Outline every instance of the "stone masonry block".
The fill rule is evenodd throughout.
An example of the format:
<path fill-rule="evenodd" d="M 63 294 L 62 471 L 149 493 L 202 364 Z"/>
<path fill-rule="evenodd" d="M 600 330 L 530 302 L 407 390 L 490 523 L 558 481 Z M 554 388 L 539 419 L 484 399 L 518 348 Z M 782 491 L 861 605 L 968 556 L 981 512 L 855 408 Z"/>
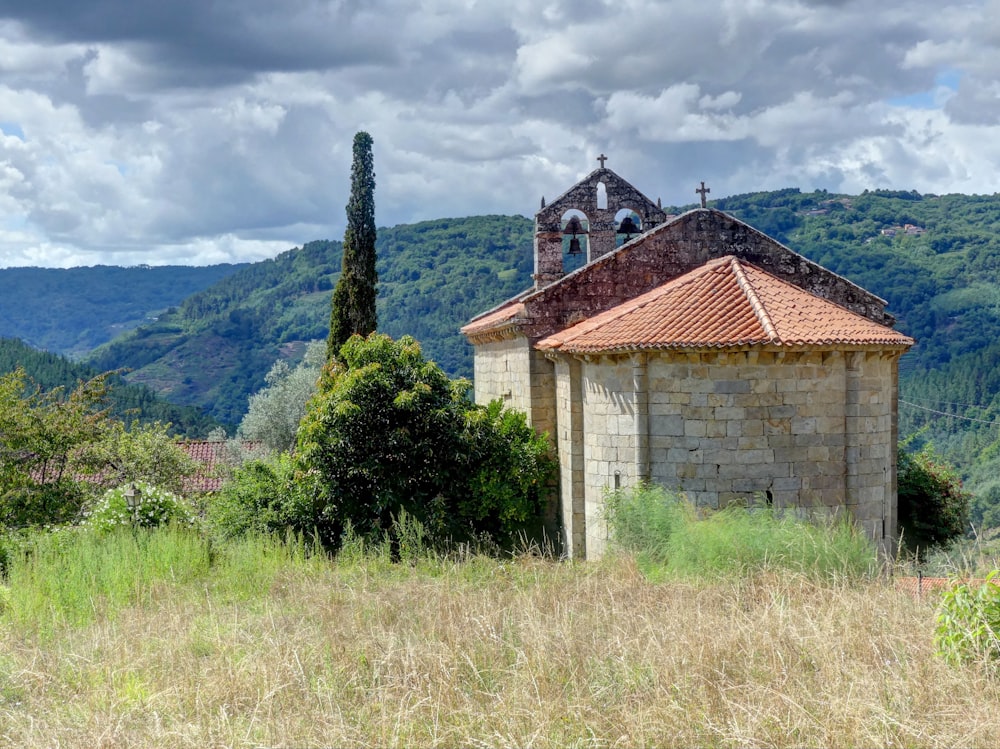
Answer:
<path fill-rule="evenodd" d="M 714 393 L 746 393 L 750 392 L 750 382 L 743 380 L 718 380 L 714 382 Z"/>

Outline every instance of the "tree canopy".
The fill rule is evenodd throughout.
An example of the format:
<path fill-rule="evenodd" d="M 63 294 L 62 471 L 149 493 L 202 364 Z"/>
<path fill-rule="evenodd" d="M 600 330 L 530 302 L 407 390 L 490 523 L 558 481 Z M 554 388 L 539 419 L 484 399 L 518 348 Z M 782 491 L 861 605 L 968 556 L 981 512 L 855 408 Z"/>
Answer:
<path fill-rule="evenodd" d="M 78 521 L 86 502 L 105 488 L 128 481 L 148 480 L 163 486 L 179 488 L 182 477 L 194 469 L 185 452 L 168 435 L 166 425 L 133 423 L 130 431 L 106 410 L 107 376 L 100 376 L 80 383 L 70 392 L 61 387 L 46 391 L 30 381 L 21 368 L 0 376 L 0 525 L 17 527 L 56 524 Z"/>
<path fill-rule="evenodd" d="M 418 344 L 408 336 L 396 341 L 379 333 L 365 339 L 355 335 L 340 349 L 339 360 L 329 365 L 299 431 L 297 455 L 304 476 L 309 478 L 317 523 L 331 543 L 336 543 L 347 525 L 363 536 L 387 532 L 404 513 L 422 523 L 432 539 L 440 541 L 487 537 L 499 543 L 509 543 L 514 534 L 540 516 L 543 500 L 556 467 L 546 438 L 528 427 L 523 414 L 505 410 L 497 403 L 485 408 L 467 400 L 468 380 L 451 381 L 435 363 L 425 360 Z"/>
<path fill-rule="evenodd" d="M 347 225 L 344 236 L 341 274 L 333 293 L 327 359 L 333 358 L 350 336 L 355 334 L 366 336 L 377 328 L 376 302 L 377 273 L 376 266 L 376 230 L 374 212 L 374 198 L 375 178 L 373 167 L 372 138 L 367 132 L 360 131 L 354 137 L 350 195 L 347 207 Z"/>

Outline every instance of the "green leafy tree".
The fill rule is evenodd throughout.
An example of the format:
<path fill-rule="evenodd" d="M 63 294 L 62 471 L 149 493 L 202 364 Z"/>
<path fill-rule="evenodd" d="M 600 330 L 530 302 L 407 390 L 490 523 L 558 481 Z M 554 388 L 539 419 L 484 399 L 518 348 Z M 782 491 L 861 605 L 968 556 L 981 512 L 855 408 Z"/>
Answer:
<path fill-rule="evenodd" d="M 291 530 L 309 536 L 322 531 L 310 500 L 304 489 L 306 482 L 293 457 L 287 453 L 278 453 L 268 458 L 251 460 L 237 467 L 206 509 L 212 531 L 221 538 L 233 538 L 248 534 L 284 534 Z"/>
<path fill-rule="evenodd" d="M 194 470 L 194 464 L 169 434 L 169 425 L 133 423 L 131 429 L 110 416 L 107 409 L 107 376 L 103 375 L 81 383 L 68 393 L 62 388 L 45 391 L 28 379 L 23 370 L 19 369 L 0 377 L 0 525 L 17 526 L 57 524 L 77 521 L 89 500 L 109 486 L 134 481 L 148 481 L 167 488 L 180 489 L 183 477 Z"/>
<path fill-rule="evenodd" d="M 484 409 L 467 401 L 468 381 L 451 381 L 436 364 L 425 360 L 418 344 L 407 336 L 397 341 L 376 333 L 367 338 L 353 337 L 340 349 L 341 361 L 328 364 L 319 389 L 300 427 L 297 454 L 302 476 L 310 478 L 316 525 L 328 543 L 336 544 L 348 524 L 361 536 L 385 535 L 404 514 L 421 523 L 432 543 L 487 537 L 504 545 L 532 519 L 538 517 L 555 466 L 546 439 L 528 427 L 522 416 L 503 410 L 498 403 Z"/>
<path fill-rule="evenodd" d="M 76 518 L 87 498 L 86 486 L 77 480 L 78 455 L 85 446 L 99 441 L 106 432 L 108 419 L 103 406 L 106 392 L 104 375 L 81 383 L 69 395 L 59 388 L 46 392 L 29 382 L 23 370 L 18 369 L 0 377 L 0 524 L 19 526 L 70 521 Z"/>
<path fill-rule="evenodd" d="M 185 478 L 197 471 L 197 466 L 187 453 L 170 434 L 170 425 L 157 422 L 144 425 L 135 420 L 128 428 L 122 421 L 112 420 L 107 423 L 99 440 L 82 446 L 75 459 L 79 472 L 91 474 L 87 481 L 96 487 L 108 488 L 141 481 L 171 492 L 182 492 Z"/>
<path fill-rule="evenodd" d="M 344 342 L 355 333 L 364 336 L 375 331 L 377 325 L 376 308 L 376 228 L 374 214 L 374 199 L 375 177 L 373 169 L 372 138 L 367 132 L 360 131 L 354 137 L 350 198 L 346 208 L 347 222 L 343 245 L 342 270 L 333 295 L 327 358 L 331 360 L 336 358 Z"/>
<path fill-rule="evenodd" d="M 942 460 L 928 447 L 912 454 L 899 447 L 897 460 L 898 512 L 904 543 L 908 548 L 919 553 L 933 547 L 941 547 L 960 537 L 969 529 L 970 507 L 970 495 L 964 488 L 954 469 Z"/>

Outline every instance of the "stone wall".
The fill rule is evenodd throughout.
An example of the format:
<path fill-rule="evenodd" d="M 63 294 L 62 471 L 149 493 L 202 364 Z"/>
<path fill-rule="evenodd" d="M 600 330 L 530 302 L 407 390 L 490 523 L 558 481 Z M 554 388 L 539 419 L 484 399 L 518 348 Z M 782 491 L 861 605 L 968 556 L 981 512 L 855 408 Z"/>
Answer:
<path fill-rule="evenodd" d="M 898 409 L 898 354 L 871 352 L 853 352 L 847 356 L 846 459 L 848 466 L 848 494 L 849 508 L 861 526 L 874 538 L 887 546 L 883 550 L 891 554 L 895 551 L 894 544 L 898 532 L 896 463 L 898 435 L 897 419 Z"/>
<path fill-rule="evenodd" d="M 607 542 L 603 503 L 608 489 L 633 486 L 643 478 L 681 492 L 696 504 L 717 508 L 733 502 L 764 502 L 779 508 L 800 508 L 808 514 L 832 514 L 846 509 L 875 541 L 890 547 L 896 534 L 895 449 L 895 378 L 899 352 L 855 351 L 790 351 L 753 349 L 733 352 L 671 353 L 596 358 L 580 364 L 582 462 L 573 451 L 573 438 L 560 422 L 560 458 L 571 457 L 575 471 L 563 466 L 563 502 L 577 494 L 564 487 L 582 471 L 586 556 L 600 556 Z M 568 364 L 560 364 L 560 419 L 572 384 Z M 566 533 L 579 538 L 580 529 L 573 525 Z"/>
<path fill-rule="evenodd" d="M 474 360 L 474 398 L 477 403 L 486 404 L 497 398 L 502 399 L 507 407 L 514 408 L 528 414 L 531 410 L 531 399 L 530 360 L 532 353 L 531 345 L 526 338 L 519 336 L 513 336 L 480 343 L 476 346 Z"/>
<path fill-rule="evenodd" d="M 539 432 L 554 435 L 556 424 L 555 401 L 555 379 L 553 365 L 542 353 L 532 348 L 527 339 L 522 336 L 512 336 L 477 343 L 474 361 L 474 401 L 483 405 L 497 398 L 502 399 L 506 407 L 522 411 L 527 415 L 529 423 Z"/>
<path fill-rule="evenodd" d="M 586 521 L 584 466 L 584 450 L 583 401 L 581 389 L 580 360 L 570 357 L 560 357 L 555 360 L 556 406 L 558 416 L 555 437 L 559 467 L 559 503 L 563 553 L 568 557 L 585 558 L 587 554 L 585 531 Z"/>
<path fill-rule="evenodd" d="M 733 255 L 822 298 L 832 301 L 874 321 L 891 327 L 895 320 L 885 309 L 885 301 L 799 255 L 762 233 L 724 213 L 708 209 L 697 209 L 666 223 L 566 277 L 563 282 L 540 290 L 523 299 L 525 323 L 520 330 L 533 342 L 651 290 L 718 257 Z"/>
<path fill-rule="evenodd" d="M 583 463 L 586 551 L 588 557 L 593 558 L 602 555 L 607 543 L 608 531 L 604 510 L 607 491 L 634 486 L 642 477 L 637 472 L 636 400 L 633 384 L 633 368 L 630 358 L 607 358 L 584 362 L 582 367 L 583 425 L 584 458 Z"/>

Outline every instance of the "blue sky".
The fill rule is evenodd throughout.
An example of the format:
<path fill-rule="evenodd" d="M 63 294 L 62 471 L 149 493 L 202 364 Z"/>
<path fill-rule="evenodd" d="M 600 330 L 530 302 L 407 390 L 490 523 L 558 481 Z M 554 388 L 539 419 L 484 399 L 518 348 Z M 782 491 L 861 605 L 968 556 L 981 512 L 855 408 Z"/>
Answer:
<path fill-rule="evenodd" d="M 342 238 L 353 134 L 363 128 L 375 137 L 376 217 L 380 225 L 489 213 L 532 215 L 542 196 L 554 197 L 597 166 L 597 155 L 608 154 L 607 165 L 663 204 L 691 203 L 702 179 L 715 197 L 790 186 L 853 193 L 878 187 L 932 192 L 993 193 L 1000 189 L 1000 1 L 724 0 L 697 3 L 668 0 L 287 0 L 190 0 L 0 1 L 0 266 L 207 263 L 261 259 L 316 238 Z"/>

